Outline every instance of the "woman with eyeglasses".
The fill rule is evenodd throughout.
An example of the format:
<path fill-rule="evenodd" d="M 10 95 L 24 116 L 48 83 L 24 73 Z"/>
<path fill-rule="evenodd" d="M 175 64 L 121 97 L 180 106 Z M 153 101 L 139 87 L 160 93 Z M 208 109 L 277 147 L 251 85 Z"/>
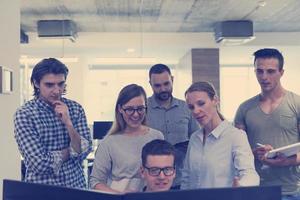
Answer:
<path fill-rule="evenodd" d="M 133 191 L 141 191 L 144 185 L 139 173 L 139 169 L 141 165 L 141 152 L 144 145 L 149 142 L 155 139 L 164 139 L 163 134 L 159 131 L 146 126 L 146 111 L 147 99 L 145 91 L 141 86 L 134 84 L 126 85 L 120 92 L 115 107 L 115 120 L 107 136 L 100 142 L 96 152 L 92 172 L 90 176 L 90 187 L 93 189 L 114 193 L 121 193 Z"/>
<path fill-rule="evenodd" d="M 218 109 L 219 99 L 213 86 L 207 82 L 196 82 L 189 87 L 185 93 L 186 101 L 191 112 L 202 128 L 192 134 L 189 143 L 184 166 L 181 189 L 190 189 L 205 188 L 226 187 L 249 186 L 258 185 L 259 183 L 259 178 L 254 167 L 254 158 L 245 132 L 236 128 L 221 115 Z"/>

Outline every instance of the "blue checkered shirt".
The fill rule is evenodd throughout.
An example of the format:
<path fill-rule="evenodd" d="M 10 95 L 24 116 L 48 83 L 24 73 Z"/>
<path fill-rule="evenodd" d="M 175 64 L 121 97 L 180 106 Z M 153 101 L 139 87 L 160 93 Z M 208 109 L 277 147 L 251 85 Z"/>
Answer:
<path fill-rule="evenodd" d="M 83 108 L 76 102 L 63 98 L 62 100 L 68 107 L 71 120 L 75 129 L 81 135 L 81 153 L 76 153 L 70 146 L 70 139 L 69 135 L 65 126 L 62 122 L 56 115 L 52 107 L 42 100 L 36 98 L 24 104 L 15 114 L 14 119 L 15 131 L 15 136 L 21 155 L 23 156 L 26 168 L 25 181 L 30 182 L 54 185 L 79 188 L 86 188 L 86 182 L 83 171 L 82 162 L 92 150 L 92 142 L 85 114 Z M 70 154 L 70 158 L 64 162 L 62 160 L 62 154 L 61 150 L 68 147 L 71 149 Z"/>

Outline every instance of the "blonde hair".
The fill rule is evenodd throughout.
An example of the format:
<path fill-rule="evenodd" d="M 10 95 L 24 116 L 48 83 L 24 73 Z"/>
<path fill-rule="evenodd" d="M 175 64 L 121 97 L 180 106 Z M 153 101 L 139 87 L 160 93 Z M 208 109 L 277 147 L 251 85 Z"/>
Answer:
<path fill-rule="evenodd" d="M 185 94 L 186 97 L 187 93 L 195 92 L 196 91 L 203 92 L 207 93 L 208 97 L 212 100 L 216 97 L 218 97 L 218 96 L 214 87 L 211 83 L 203 81 L 193 83 L 186 91 Z M 217 112 L 221 120 L 223 120 L 225 119 L 223 115 L 221 114 L 219 110 L 219 106 L 217 106 Z"/>
<path fill-rule="evenodd" d="M 126 127 L 126 123 L 122 115 L 119 111 L 119 107 L 121 107 L 132 99 L 139 96 L 143 96 L 146 106 L 147 104 L 147 98 L 144 88 L 136 84 L 132 84 L 125 86 L 120 92 L 117 99 L 117 101 L 115 107 L 115 119 L 111 128 L 108 132 L 108 135 L 110 135 L 122 132 Z M 145 125 L 146 123 L 146 114 L 142 122 L 142 124 Z"/>

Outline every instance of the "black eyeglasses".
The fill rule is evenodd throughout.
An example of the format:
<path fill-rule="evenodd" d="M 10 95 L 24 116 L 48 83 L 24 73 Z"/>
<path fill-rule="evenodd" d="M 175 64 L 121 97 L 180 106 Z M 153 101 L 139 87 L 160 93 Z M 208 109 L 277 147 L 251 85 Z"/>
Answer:
<path fill-rule="evenodd" d="M 145 106 L 141 106 L 136 108 L 132 107 L 122 108 L 125 112 L 127 115 L 132 115 L 136 112 L 141 115 L 145 113 L 147 108 Z"/>
<path fill-rule="evenodd" d="M 165 176 L 170 176 L 174 174 L 175 172 L 175 167 L 166 167 L 162 168 L 156 167 L 149 167 L 151 168 L 144 166 L 144 168 L 148 170 L 149 175 L 154 176 L 159 176 L 161 172 L 163 172 Z"/>

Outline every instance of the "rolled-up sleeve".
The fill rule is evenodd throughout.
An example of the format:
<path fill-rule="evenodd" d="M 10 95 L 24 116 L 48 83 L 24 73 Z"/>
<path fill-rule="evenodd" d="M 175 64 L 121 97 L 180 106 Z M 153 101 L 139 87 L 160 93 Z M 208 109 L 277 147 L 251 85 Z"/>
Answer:
<path fill-rule="evenodd" d="M 240 130 L 238 130 L 242 133 L 236 135 L 238 136 L 234 138 L 233 149 L 233 153 L 234 165 L 238 172 L 239 176 L 239 182 L 240 186 L 254 186 L 259 185 L 259 177 L 255 169 L 254 164 L 254 157 L 249 144 L 246 133 L 244 131 Z"/>
<path fill-rule="evenodd" d="M 88 155 L 92 150 L 92 141 L 90 131 L 87 124 L 87 120 L 83 109 L 80 105 L 79 114 L 79 115 L 76 121 L 74 122 L 73 123 L 75 130 L 79 133 L 81 140 L 81 152 L 79 153 L 77 153 L 71 146 L 70 150 L 70 154 L 72 158 L 79 159 L 79 161 L 83 161 Z"/>

